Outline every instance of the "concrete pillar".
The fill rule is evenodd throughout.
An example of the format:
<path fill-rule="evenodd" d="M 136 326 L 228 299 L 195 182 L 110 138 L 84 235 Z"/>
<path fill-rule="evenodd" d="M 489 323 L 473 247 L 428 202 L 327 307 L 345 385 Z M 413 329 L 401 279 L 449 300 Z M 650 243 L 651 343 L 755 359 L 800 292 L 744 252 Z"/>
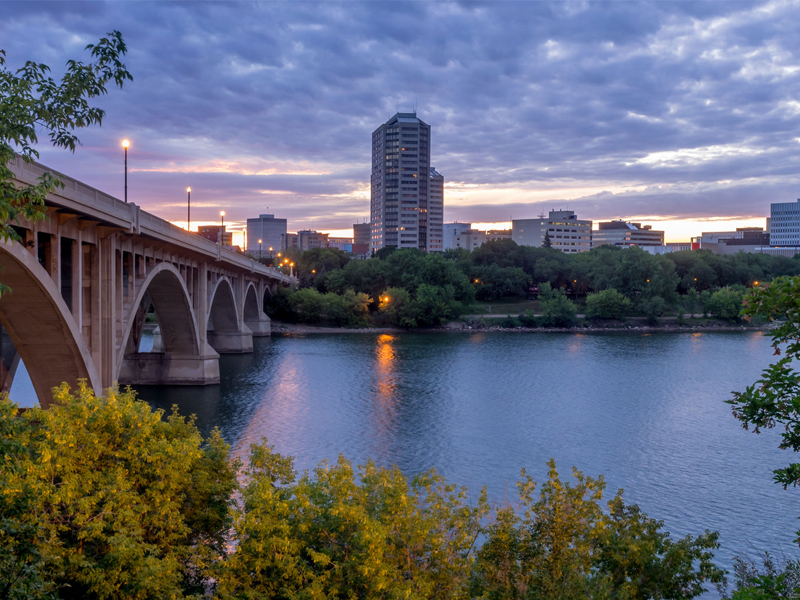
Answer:
<path fill-rule="evenodd" d="M 113 385 L 116 372 L 115 358 L 117 354 L 117 316 L 120 312 L 118 305 L 119 278 L 117 272 L 117 262 L 115 238 L 115 234 L 101 240 L 99 246 L 101 258 L 100 278 L 101 300 L 100 305 L 102 341 L 99 355 L 96 359 L 96 366 L 100 374 L 102 387 L 106 388 Z"/>

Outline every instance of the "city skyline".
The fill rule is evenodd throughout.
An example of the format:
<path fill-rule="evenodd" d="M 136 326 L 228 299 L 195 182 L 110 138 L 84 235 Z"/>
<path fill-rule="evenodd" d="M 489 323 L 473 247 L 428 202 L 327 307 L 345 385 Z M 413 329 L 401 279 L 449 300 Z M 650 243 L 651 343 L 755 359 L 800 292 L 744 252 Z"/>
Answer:
<path fill-rule="evenodd" d="M 227 210 L 226 223 L 242 228 L 247 218 L 270 212 L 290 220 L 291 228 L 342 232 L 369 214 L 370 132 L 396 112 L 414 108 L 433 129 L 433 165 L 446 175 L 444 221 L 467 221 L 491 227 L 558 208 L 595 220 L 626 218 L 666 230 L 668 242 L 708 230 L 762 224 L 772 202 L 793 202 L 800 194 L 796 154 L 800 128 L 798 49 L 789 24 L 800 17 L 800 6 L 792 3 L 627 3 L 603 4 L 493 3 L 192 4 L 5 2 L 1 33 L 9 67 L 16 70 L 25 59 L 49 64 L 58 77 L 67 59 L 87 59 L 82 48 L 112 29 L 121 29 L 130 50 L 125 60 L 135 80 L 122 91 L 97 101 L 107 112 L 103 127 L 79 132 L 83 145 L 74 155 L 40 144 L 41 162 L 121 198 L 122 138 L 130 139 L 130 200 L 179 224 L 185 213 L 185 187 L 192 186 L 193 224 L 214 223 L 220 209 Z"/>

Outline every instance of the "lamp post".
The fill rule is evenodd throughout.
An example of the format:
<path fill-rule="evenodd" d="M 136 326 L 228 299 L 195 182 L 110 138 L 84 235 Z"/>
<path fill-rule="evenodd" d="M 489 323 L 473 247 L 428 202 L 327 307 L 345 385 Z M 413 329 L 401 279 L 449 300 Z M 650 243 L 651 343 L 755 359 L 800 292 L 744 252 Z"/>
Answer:
<path fill-rule="evenodd" d="M 261 261 L 262 257 L 262 239 L 260 239 L 258 240 L 259 248 L 259 261 Z"/>
<path fill-rule="evenodd" d="M 293 277 L 293 270 L 294 264 L 292 261 L 290 264 L 290 277 Z"/>
<path fill-rule="evenodd" d="M 224 221 L 225 211 L 220 211 L 221 221 L 221 228 L 219 238 L 219 242 L 221 246 L 223 245 L 224 229 Z"/>
<path fill-rule="evenodd" d="M 121 142 L 124 149 L 124 200 L 127 204 L 128 199 L 127 198 L 127 191 L 128 187 L 127 182 L 127 158 L 128 148 L 130 144 L 129 140 L 125 139 Z"/>
<path fill-rule="evenodd" d="M 191 231 L 190 226 L 190 215 L 191 213 L 190 208 L 191 190 L 192 192 L 191 187 L 187 187 L 186 189 L 187 193 L 187 231 Z"/>

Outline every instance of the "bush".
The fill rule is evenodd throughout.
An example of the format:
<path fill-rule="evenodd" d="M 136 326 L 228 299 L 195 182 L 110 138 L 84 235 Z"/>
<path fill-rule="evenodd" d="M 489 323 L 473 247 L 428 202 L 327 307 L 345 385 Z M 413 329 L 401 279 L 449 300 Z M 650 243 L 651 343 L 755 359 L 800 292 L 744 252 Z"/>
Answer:
<path fill-rule="evenodd" d="M 568 299 L 563 292 L 558 291 L 553 293 L 551 298 L 543 301 L 540 304 L 542 316 L 541 320 L 543 327 L 551 327 L 568 328 L 574 326 L 577 321 L 577 309 L 574 303 Z"/>
<path fill-rule="evenodd" d="M 522 326 L 521 320 L 516 317 L 508 315 L 499 319 L 495 319 L 495 324 L 500 327 L 505 328 L 516 328 Z"/>
<path fill-rule="evenodd" d="M 647 323 L 650 325 L 657 325 L 659 317 L 663 316 L 663 311 L 665 306 L 665 302 L 663 298 L 656 296 L 648 299 L 643 303 L 642 307 L 646 317 Z"/>
<path fill-rule="evenodd" d="M 527 310 L 520 314 L 518 318 L 523 327 L 533 328 L 537 326 L 537 320 L 533 311 Z"/>
<path fill-rule="evenodd" d="M 586 296 L 586 308 L 585 313 L 587 318 L 592 319 L 623 319 L 626 315 L 631 306 L 631 301 L 622 294 L 611 288 L 595 293 L 591 293 Z"/>
<path fill-rule="evenodd" d="M 18 597 L 39 597 L 51 590 L 61 598 L 168 598 L 203 592 L 208 583 L 208 567 L 227 553 L 226 530 L 231 526 L 232 495 L 237 486 L 237 464 L 229 461 L 228 448 L 217 431 L 204 441 L 192 422 L 173 413 L 167 418 L 136 399 L 133 392 L 111 389 L 98 398 L 83 383 L 73 395 L 66 384 L 54 391 L 54 402 L 48 410 L 34 408 L 21 415 L 5 394 L 0 398 L 1 434 L 15 429 L 14 447 L 3 447 L 6 460 L 0 462 L 0 513 L 4 522 L 0 542 L 0 591 L 13 591 L 14 579 L 20 576 L 29 590 Z"/>
<path fill-rule="evenodd" d="M 716 317 L 720 319 L 736 322 L 741 321 L 741 313 L 743 306 L 744 292 L 726 288 L 717 291 L 712 294 L 709 300 L 708 305 L 709 312 Z"/>

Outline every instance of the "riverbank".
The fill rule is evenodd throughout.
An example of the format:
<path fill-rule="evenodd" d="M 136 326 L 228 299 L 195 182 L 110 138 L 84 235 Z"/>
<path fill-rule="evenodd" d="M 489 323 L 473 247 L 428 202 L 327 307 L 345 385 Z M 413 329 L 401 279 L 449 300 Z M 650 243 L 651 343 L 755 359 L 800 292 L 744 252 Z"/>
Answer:
<path fill-rule="evenodd" d="M 424 332 L 485 332 L 552 333 L 556 332 L 579 333 L 588 333 L 662 332 L 673 333 L 721 332 L 764 331 L 770 329 L 770 323 L 760 326 L 750 325 L 745 323 L 736 325 L 722 321 L 707 320 L 700 324 L 686 324 L 680 325 L 676 322 L 664 323 L 656 325 L 638 324 L 634 322 L 606 322 L 569 328 L 523 327 L 504 327 L 487 323 L 482 326 L 474 326 L 456 320 L 441 327 L 409 330 L 394 327 L 355 328 L 286 323 L 276 321 L 272 321 L 272 333 L 276 335 L 337 334 L 363 334 L 386 333 L 397 334 L 413 332 L 417 333 Z"/>

